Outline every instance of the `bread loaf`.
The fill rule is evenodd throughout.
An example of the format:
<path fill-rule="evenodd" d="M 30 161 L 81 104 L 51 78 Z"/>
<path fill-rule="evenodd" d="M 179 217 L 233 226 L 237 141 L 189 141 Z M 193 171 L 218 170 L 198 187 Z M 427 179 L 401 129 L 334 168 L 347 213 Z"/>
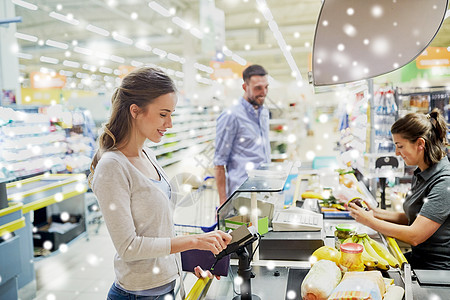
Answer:
<path fill-rule="evenodd" d="M 333 290 L 339 283 L 341 279 L 341 271 L 334 262 L 327 260 L 318 260 L 312 267 L 308 273 L 305 277 L 301 285 L 301 295 L 303 300 L 326 300 Z"/>

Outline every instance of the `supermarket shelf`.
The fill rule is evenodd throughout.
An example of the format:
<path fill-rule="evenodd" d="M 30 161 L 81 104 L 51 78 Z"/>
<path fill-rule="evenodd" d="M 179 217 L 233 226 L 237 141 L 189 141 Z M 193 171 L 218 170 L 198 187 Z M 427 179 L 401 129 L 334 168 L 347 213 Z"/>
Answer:
<path fill-rule="evenodd" d="M 286 119 L 269 119 L 269 125 L 282 124 L 286 124 L 288 120 Z"/>
<path fill-rule="evenodd" d="M 280 154 L 271 154 L 271 159 L 287 159 L 288 157 L 287 153 L 284 153 Z"/>
<path fill-rule="evenodd" d="M 215 128 L 216 124 L 215 120 L 210 122 L 201 122 L 191 123 L 187 125 L 173 130 L 170 130 L 166 133 L 175 133 L 184 132 L 188 131 L 192 129 L 209 128 Z"/>
<path fill-rule="evenodd" d="M 154 154 L 157 156 L 168 153 L 180 150 L 181 149 L 188 148 L 203 142 L 209 141 L 214 139 L 216 135 L 215 136 L 215 133 L 213 134 L 189 141 L 182 142 L 174 146 L 161 149 L 154 150 Z"/>
<path fill-rule="evenodd" d="M 186 158 L 186 152 L 189 152 L 190 157 L 191 156 L 202 152 L 208 145 L 207 143 L 205 143 L 198 145 L 198 144 L 195 146 L 199 146 L 194 149 L 196 151 L 192 151 L 192 147 L 191 149 L 187 149 L 179 152 L 174 156 L 170 158 L 166 158 L 158 160 L 159 164 L 163 167 L 182 160 L 182 159 Z"/>
<path fill-rule="evenodd" d="M 269 137 L 269 141 L 272 142 L 282 142 L 286 143 L 287 141 L 287 137 L 284 135 L 280 136 L 275 136 Z"/>
<path fill-rule="evenodd" d="M 204 122 L 215 121 L 217 117 L 217 115 L 195 115 L 193 116 L 185 117 L 187 116 L 174 117 L 173 120 L 173 124 L 182 124 L 191 122 L 202 121 Z"/>
<path fill-rule="evenodd" d="M 177 136 L 169 138 L 163 140 L 159 143 L 155 144 L 152 143 L 151 147 L 160 146 L 165 144 L 168 143 L 178 142 L 186 139 L 186 137 L 184 136 Z M 195 138 L 201 136 L 212 134 L 216 131 L 215 130 L 211 128 L 206 128 L 208 129 L 204 129 L 196 130 L 194 134 L 189 137 L 191 138 Z"/>

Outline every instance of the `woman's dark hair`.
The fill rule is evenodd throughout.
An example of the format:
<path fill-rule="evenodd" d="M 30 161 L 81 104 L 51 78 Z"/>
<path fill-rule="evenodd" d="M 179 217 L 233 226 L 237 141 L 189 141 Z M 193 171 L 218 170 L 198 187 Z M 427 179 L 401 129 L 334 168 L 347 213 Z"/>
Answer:
<path fill-rule="evenodd" d="M 153 102 L 153 100 L 163 95 L 176 92 L 176 88 L 172 80 L 165 73 L 158 69 L 148 67 L 144 67 L 135 70 L 124 77 L 120 86 L 115 91 L 112 97 L 111 115 L 108 122 L 103 125 L 104 132 L 99 136 L 99 147 L 93 158 L 90 169 L 91 171 L 90 178 L 92 178 L 95 168 L 103 153 L 107 151 L 115 149 L 117 145 L 121 145 L 125 144 L 129 141 L 132 125 L 132 116 L 130 112 L 130 107 L 133 103 L 140 108 L 142 112 L 145 112 L 147 105 Z"/>
<path fill-rule="evenodd" d="M 447 132 L 447 125 L 444 117 L 439 109 L 435 108 L 429 114 L 414 113 L 410 113 L 396 121 L 391 128 L 391 133 L 401 135 L 404 139 L 408 140 L 412 143 L 416 142 L 419 137 L 425 139 L 424 158 L 425 163 L 430 166 L 440 161 L 445 155 L 445 148 L 447 144 L 447 140 L 446 136 Z"/>

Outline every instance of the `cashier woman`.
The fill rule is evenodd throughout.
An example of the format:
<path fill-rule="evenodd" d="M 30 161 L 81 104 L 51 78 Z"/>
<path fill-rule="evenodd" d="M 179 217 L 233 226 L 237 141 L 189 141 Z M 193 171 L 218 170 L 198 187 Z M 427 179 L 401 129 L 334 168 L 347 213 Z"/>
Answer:
<path fill-rule="evenodd" d="M 142 68 L 134 71 L 125 77 L 113 95 L 110 120 L 104 126 L 104 132 L 99 139 L 99 149 L 92 160 L 90 180 L 93 191 L 98 199 L 105 222 L 116 251 L 114 261 L 115 281 L 110 288 L 107 299 L 174 299 L 175 281 L 181 276 L 181 264 L 179 252 L 191 249 L 208 250 L 215 254 L 221 252 L 231 240 L 231 235 L 220 231 L 188 236 L 175 236 L 172 218 L 175 202 L 167 176 L 157 161 L 152 151 L 144 146 L 146 139 L 158 143 L 172 124 L 171 117 L 177 102 L 176 89 L 171 79 L 161 71 L 153 68 Z M 209 271 L 205 272 L 198 267 L 194 270 L 197 276 L 212 276 Z"/>
<path fill-rule="evenodd" d="M 411 113 L 398 120 L 392 125 L 391 130 L 396 148 L 396 155 L 400 155 L 407 165 L 417 166 L 412 179 L 411 189 L 408 193 L 403 204 L 404 212 L 388 211 L 373 207 L 368 212 L 354 204 L 350 204 L 350 213 L 357 221 L 385 235 L 390 236 L 412 245 L 412 251 L 404 254 L 414 269 L 450 269 L 450 163 L 444 151 L 447 144 L 446 136 L 448 129 L 444 118 L 438 109 L 434 109 L 430 114 Z"/>

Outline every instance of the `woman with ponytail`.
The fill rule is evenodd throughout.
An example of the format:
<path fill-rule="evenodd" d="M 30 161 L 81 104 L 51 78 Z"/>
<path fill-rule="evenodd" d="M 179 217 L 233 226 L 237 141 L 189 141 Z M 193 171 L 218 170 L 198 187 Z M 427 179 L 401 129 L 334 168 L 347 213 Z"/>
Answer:
<path fill-rule="evenodd" d="M 411 189 L 408 193 L 403 204 L 404 212 L 389 211 L 376 208 L 366 211 L 352 204 L 350 206 L 350 213 L 357 221 L 387 236 L 393 237 L 408 243 L 412 246 L 412 251 L 404 254 L 414 269 L 445 269 L 450 270 L 450 164 L 446 152 L 448 127 L 442 114 L 438 109 L 433 109 L 429 114 L 411 113 L 399 119 L 392 125 L 391 130 L 396 148 L 396 154 L 402 157 L 406 165 L 417 166 L 412 179 Z"/>
<path fill-rule="evenodd" d="M 221 252 L 231 240 L 231 235 L 220 231 L 188 236 L 175 236 L 172 217 L 175 205 L 168 178 L 150 149 L 143 146 L 146 139 L 158 143 L 164 135 L 167 129 L 172 127 L 171 117 L 177 102 L 176 89 L 171 79 L 160 70 L 152 68 L 140 68 L 125 76 L 120 86 L 112 96 L 111 116 L 104 126 L 104 132 L 99 138 L 99 148 L 92 161 L 89 179 L 92 189 L 97 198 L 108 230 L 116 250 L 114 261 L 115 280 L 108 294 L 108 299 L 175 299 L 174 290 L 176 279 L 181 277 L 181 264 L 179 252 L 192 249 L 208 250 L 215 254 Z M 209 271 L 205 272 L 198 266 L 195 270 L 196 276 L 212 276 Z"/>

